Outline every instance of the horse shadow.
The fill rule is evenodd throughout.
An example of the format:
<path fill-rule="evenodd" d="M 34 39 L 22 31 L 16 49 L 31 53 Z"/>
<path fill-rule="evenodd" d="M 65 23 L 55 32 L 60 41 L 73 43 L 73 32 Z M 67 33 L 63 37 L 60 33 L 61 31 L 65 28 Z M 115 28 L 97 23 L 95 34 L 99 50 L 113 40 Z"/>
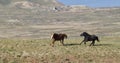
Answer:
<path fill-rule="evenodd" d="M 93 46 L 112 46 L 112 44 L 96 44 Z"/>
<path fill-rule="evenodd" d="M 70 44 L 66 44 L 63 46 L 72 46 L 81 45 L 77 43 L 72 43 Z"/>
<path fill-rule="evenodd" d="M 73 43 L 69 44 L 65 44 L 64 46 L 72 46 L 81 45 L 78 43 Z M 93 46 L 112 46 L 112 44 L 96 44 Z"/>

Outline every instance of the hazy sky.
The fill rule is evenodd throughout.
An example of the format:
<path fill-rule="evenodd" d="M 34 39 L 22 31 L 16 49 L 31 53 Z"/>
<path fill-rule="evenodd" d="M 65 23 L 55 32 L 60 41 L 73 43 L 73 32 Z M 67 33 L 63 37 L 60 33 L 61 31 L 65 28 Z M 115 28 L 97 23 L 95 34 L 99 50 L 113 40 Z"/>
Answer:
<path fill-rule="evenodd" d="M 60 2 L 66 5 L 85 5 L 91 7 L 120 7 L 120 0 L 57 0 Z"/>

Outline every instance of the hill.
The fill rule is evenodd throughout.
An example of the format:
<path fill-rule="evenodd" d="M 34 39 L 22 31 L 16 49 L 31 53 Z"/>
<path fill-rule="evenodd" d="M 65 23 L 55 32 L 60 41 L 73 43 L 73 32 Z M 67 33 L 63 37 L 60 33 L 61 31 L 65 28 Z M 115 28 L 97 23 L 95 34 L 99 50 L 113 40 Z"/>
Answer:
<path fill-rule="evenodd" d="M 86 31 L 92 34 L 96 34 L 100 36 L 119 36 L 120 34 L 120 21 L 119 23 L 120 17 L 120 9 L 119 7 L 113 8 L 90 8 L 86 6 L 81 5 L 79 6 L 66 6 L 60 3 L 55 0 L 10 0 L 0 0 L 4 2 L 4 3 L 5 4 L 1 3 L 0 8 L 0 31 L 0 37 L 3 38 L 49 38 L 52 33 L 55 32 L 62 33 L 66 33 L 70 36 L 68 37 L 79 37 L 79 34 L 84 31 Z"/>
<path fill-rule="evenodd" d="M 118 63 L 120 62 L 119 57 L 120 59 L 120 39 L 120 13 L 120 9 L 119 7 L 109 8 L 92 8 L 85 6 L 81 5 L 73 6 L 66 6 L 60 3 L 55 0 L 0 0 L 0 63 Z M 97 35 L 100 39 L 100 42 L 96 42 L 94 46 L 87 46 L 91 43 L 89 41 L 85 46 L 84 44 L 80 45 L 79 44 L 84 39 L 78 35 L 84 31 L 88 32 L 88 33 Z M 63 33 L 65 33 L 68 35 L 68 39 L 65 40 L 65 46 L 63 46 L 57 42 L 55 43 L 55 47 L 50 46 L 51 41 L 50 37 L 53 32 Z"/>

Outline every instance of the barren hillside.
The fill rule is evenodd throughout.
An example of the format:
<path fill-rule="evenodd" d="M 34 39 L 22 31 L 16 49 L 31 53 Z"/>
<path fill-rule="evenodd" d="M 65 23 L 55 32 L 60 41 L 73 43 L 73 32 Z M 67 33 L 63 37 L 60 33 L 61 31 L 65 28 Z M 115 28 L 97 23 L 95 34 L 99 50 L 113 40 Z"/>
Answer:
<path fill-rule="evenodd" d="M 79 34 L 84 31 L 86 31 L 92 34 L 96 34 L 100 36 L 119 36 L 120 34 L 120 13 L 120 8 L 91 8 L 84 6 L 65 6 L 58 2 L 54 0 L 15 0 L 7 1 L 9 0 L 4 0 L 4 2 L 2 3 L 0 3 L 0 37 L 3 38 L 49 38 L 52 33 L 55 32 L 62 33 L 66 33 L 70 36 L 68 37 L 79 37 Z M 6 4 L 3 4 L 4 3 Z"/>

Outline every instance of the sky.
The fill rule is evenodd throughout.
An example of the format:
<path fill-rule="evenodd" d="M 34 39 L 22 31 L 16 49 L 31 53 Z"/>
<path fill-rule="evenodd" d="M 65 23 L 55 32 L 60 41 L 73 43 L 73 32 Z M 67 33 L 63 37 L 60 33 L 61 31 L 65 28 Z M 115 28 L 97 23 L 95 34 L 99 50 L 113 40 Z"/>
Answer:
<path fill-rule="evenodd" d="M 120 0 L 57 0 L 60 2 L 66 5 L 86 5 L 87 6 L 96 8 L 97 7 L 120 7 Z"/>

